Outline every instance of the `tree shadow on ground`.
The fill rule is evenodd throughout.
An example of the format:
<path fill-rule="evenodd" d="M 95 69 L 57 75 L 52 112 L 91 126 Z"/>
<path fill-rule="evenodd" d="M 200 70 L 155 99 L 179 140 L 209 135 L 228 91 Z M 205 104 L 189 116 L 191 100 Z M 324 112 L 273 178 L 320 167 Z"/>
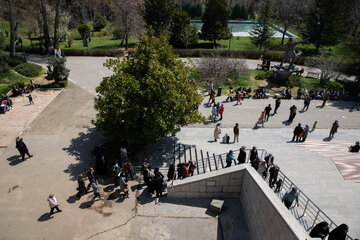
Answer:
<path fill-rule="evenodd" d="M 93 149 L 97 142 L 101 142 L 102 138 L 101 134 L 93 128 L 88 128 L 86 133 L 82 132 L 78 134 L 78 137 L 72 139 L 69 146 L 62 149 L 66 152 L 71 156 L 74 156 L 77 162 L 70 164 L 64 172 L 69 174 L 72 180 L 76 180 L 78 175 L 78 174 L 86 172 L 88 168 L 94 165 L 94 161 L 90 153 L 92 149 Z"/>
<path fill-rule="evenodd" d="M 49 220 L 53 218 L 50 214 L 51 213 L 45 213 L 41 215 L 38 219 L 39 222 L 43 222 Z"/>
<path fill-rule="evenodd" d="M 171 166 L 169 165 L 173 163 L 173 156 L 174 144 L 178 141 L 178 137 L 166 136 L 161 139 L 158 143 L 147 146 L 143 149 L 136 153 L 136 156 L 134 156 L 136 166 L 137 165 L 142 165 L 143 160 L 144 161 L 151 163 L 150 164 L 153 168 L 158 167 L 166 167 Z"/>

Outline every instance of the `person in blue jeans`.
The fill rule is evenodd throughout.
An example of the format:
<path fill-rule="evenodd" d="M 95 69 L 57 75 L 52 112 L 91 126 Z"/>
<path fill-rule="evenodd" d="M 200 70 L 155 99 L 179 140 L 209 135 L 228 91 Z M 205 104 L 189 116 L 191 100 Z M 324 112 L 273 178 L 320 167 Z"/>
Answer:
<path fill-rule="evenodd" d="M 231 166 L 232 162 L 234 159 L 234 155 L 232 150 L 230 150 L 228 154 L 227 152 L 226 161 L 226 165 L 227 163 L 226 168 Z"/>

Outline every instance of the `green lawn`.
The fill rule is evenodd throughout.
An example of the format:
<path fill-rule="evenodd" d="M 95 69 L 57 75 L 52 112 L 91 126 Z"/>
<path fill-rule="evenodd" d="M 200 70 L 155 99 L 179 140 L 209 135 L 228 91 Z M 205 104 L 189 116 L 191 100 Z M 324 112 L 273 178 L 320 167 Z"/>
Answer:
<path fill-rule="evenodd" d="M 9 91 L 11 90 L 12 86 L 17 84 L 21 82 L 22 83 L 25 85 L 26 85 L 30 82 L 30 78 L 25 77 L 17 74 L 13 71 L 10 71 L 9 73 L 3 76 L 0 76 L 0 94 L 5 94 Z"/>
<path fill-rule="evenodd" d="M 95 32 L 93 37 L 91 36 L 92 41 L 88 44 L 88 48 L 83 47 L 82 39 L 76 28 L 69 30 L 69 35 L 73 40 L 72 48 L 68 48 L 68 42 L 61 42 L 59 46 L 63 49 L 105 49 L 125 47 L 120 45 L 121 40 L 115 40 L 112 35 L 114 28 L 114 24 L 110 23 L 100 32 Z M 325 51 L 337 55 L 339 60 L 343 62 L 349 62 L 356 54 L 352 50 L 341 44 L 339 45 L 321 48 Z M 250 37 L 233 37 L 231 40 L 230 50 L 250 50 L 257 51 L 259 48 L 252 44 Z M 306 44 L 297 46 L 297 51 L 301 51 L 303 57 L 310 57 L 316 55 L 315 46 L 311 44 L 309 45 Z M 30 42 L 27 35 L 29 31 L 20 24 L 18 34 L 23 40 L 23 46 L 31 46 Z M 197 44 L 192 48 L 199 49 L 212 49 L 213 47 L 212 42 L 209 41 L 199 40 Z M 139 42 L 139 39 L 133 37 L 129 39 L 129 47 L 132 48 Z M 229 49 L 230 40 L 221 40 L 216 43 L 223 45 L 225 49 Z M 271 43 L 273 47 L 281 44 L 281 38 L 272 38 Z M 4 33 L 5 29 L 9 31 L 9 26 L 8 22 L 0 22 L 0 27 Z M 9 37 L 5 39 L 5 44 L 9 45 Z M 293 28 L 289 31 L 299 34 Z M 92 23 L 88 22 L 87 24 L 91 29 Z M 39 43 L 38 42 L 34 42 L 35 46 Z M 289 40 L 285 39 L 285 43 Z"/>

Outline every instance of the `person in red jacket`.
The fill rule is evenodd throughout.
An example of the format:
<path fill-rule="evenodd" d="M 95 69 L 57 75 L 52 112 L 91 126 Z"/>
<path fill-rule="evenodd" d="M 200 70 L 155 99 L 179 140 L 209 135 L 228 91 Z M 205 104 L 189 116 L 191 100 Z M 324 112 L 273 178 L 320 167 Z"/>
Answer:
<path fill-rule="evenodd" d="M 189 177 L 189 173 L 188 164 L 183 164 L 182 169 L 182 177 L 184 178 Z"/>
<path fill-rule="evenodd" d="M 222 120 L 224 111 L 224 106 L 222 103 L 219 110 L 220 118 L 219 120 Z"/>

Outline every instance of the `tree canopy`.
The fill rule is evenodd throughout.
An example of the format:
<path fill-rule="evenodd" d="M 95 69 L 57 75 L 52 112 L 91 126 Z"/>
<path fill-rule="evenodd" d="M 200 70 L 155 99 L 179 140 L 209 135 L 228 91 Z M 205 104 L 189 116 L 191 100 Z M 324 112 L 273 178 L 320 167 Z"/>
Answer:
<path fill-rule="evenodd" d="M 347 29 L 346 27 L 347 21 L 345 21 L 347 15 L 350 11 L 350 7 L 351 5 L 349 0 L 315 0 L 315 4 L 309 14 L 306 23 L 306 34 L 305 36 L 310 38 L 310 42 L 316 46 L 317 52 L 321 46 L 327 46 L 334 45 L 338 44 L 341 38 L 344 34 Z"/>
<path fill-rule="evenodd" d="M 172 0 L 145 0 L 144 3 L 144 19 L 148 27 L 154 30 L 157 37 L 158 36 L 162 33 L 162 32 L 167 31 L 169 26 L 174 9 L 174 4 Z"/>
<path fill-rule="evenodd" d="M 216 45 L 216 40 L 229 39 L 231 35 L 230 30 L 228 26 L 228 21 L 231 11 L 226 0 L 209 0 L 206 6 L 205 12 L 202 18 L 203 23 L 201 31 L 200 39 L 212 41 Z"/>
<path fill-rule="evenodd" d="M 259 50 L 264 49 L 264 54 L 265 52 L 267 47 L 270 43 L 270 38 L 274 35 L 274 31 L 271 25 L 271 16 L 272 2 L 269 0 L 267 0 L 265 4 L 263 6 L 261 10 L 259 19 L 257 24 L 253 31 L 250 32 L 251 38 L 252 43 L 257 46 L 259 46 Z"/>
<path fill-rule="evenodd" d="M 170 43 L 173 47 L 178 48 L 187 48 L 189 45 L 194 44 L 197 42 L 197 38 L 196 29 L 190 25 L 190 19 L 187 12 L 186 12 L 179 8 L 178 8 L 174 11 L 170 27 Z"/>
<path fill-rule="evenodd" d="M 188 67 L 172 53 L 172 48 L 168 43 L 166 37 L 162 35 L 158 38 L 154 36 L 145 35 L 141 40 L 129 59 L 110 59 L 106 61 L 106 66 L 113 69 L 114 75 L 105 78 L 96 89 L 98 95 L 95 101 L 95 108 L 98 112 L 96 118 L 95 126 L 99 129 L 103 130 L 108 134 L 131 144 L 150 144 L 155 142 L 169 133 L 174 134 L 179 131 L 181 127 L 189 124 L 203 121 L 204 119 L 197 111 L 195 107 L 201 103 L 202 98 L 194 85 L 189 84 L 187 77 Z"/>

